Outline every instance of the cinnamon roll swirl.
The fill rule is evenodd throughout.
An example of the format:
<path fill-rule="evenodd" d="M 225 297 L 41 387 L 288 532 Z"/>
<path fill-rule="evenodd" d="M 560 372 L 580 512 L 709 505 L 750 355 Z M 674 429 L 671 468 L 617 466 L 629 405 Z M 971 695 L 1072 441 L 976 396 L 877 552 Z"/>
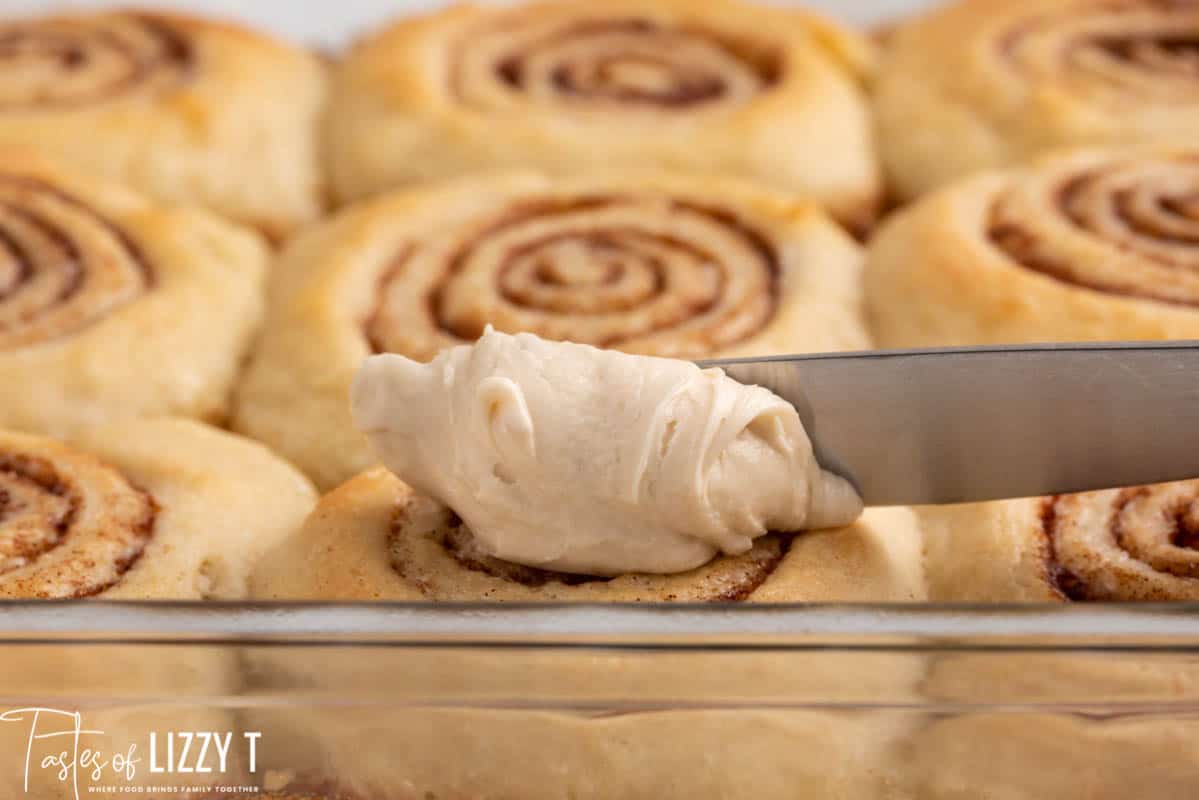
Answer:
<path fill-rule="evenodd" d="M 277 236 L 318 214 L 320 189 L 315 134 L 324 92 L 323 69 L 314 57 L 259 35 L 225 24 L 174 15 L 128 11 L 105 11 L 0 19 L 0 147 L 39 151 L 78 168 L 133 187 L 164 201 L 204 205 Z"/>
<path fill-rule="evenodd" d="M 1171 0 L 961 0 L 897 27 L 880 70 L 875 96 L 883 161 L 896 192 L 908 198 L 974 170 L 1011 165 L 1052 148 L 1082 145 L 1116 145 L 1153 142 L 1191 143 L 1199 130 L 1199 5 Z"/>
<path fill-rule="evenodd" d="M 866 298 L 877 341 L 887 347 L 1014 342 L 1199 338 L 1199 161 L 1199 152 L 1186 149 L 1136 149 L 1113 151 L 1078 151 L 1048 157 L 1019 170 L 978 175 L 939 191 L 896 215 L 873 240 L 867 257 Z"/>
<path fill-rule="evenodd" d="M 806 12 L 759 7 L 739 0 L 618 0 L 601 4 L 552 0 L 505 9 L 463 5 L 392 25 L 356 47 L 336 72 L 327 122 L 329 168 L 335 193 L 344 201 L 417 180 L 452 177 L 488 168 L 525 166 L 560 174 L 605 166 L 655 166 L 736 174 L 820 199 L 844 222 L 864 227 L 874 216 L 879 190 L 867 108 L 858 86 L 873 60 L 869 43 Z"/>
<path fill-rule="evenodd" d="M 797 535 L 776 532 L 756 539 L 752 549 L 741 555 L 719 557 L 692 571 L 667 575 L 629 574 L 607 577 L 560 573 L 506 562 L 483 553 L 467 526 L 448 508 L 413 491 L 381 467 L 363 473 L 325 496 L 300 532 L 279 545 L 258 566 L 250 583 L 255 597 L 262 599 L 451 601 L 703 602 L 716 601 L 910 601 L 924 598 L 919 552 L 920 540 L 910 513 L 904 509 L 873 509 L 848 528 Z"/>
<path fill-rule="evenodd" d="M 999 601 L 1166 601 L 1199 599 L 1199 480 L 1124 489 L 921 510 L 926 536 L 926 558 L 931 597 L 935 600 Z M 962 559 L 960 547 L 963 536 L 969 536 L 972 558 Z"/>
<path fill-rule="evenodd" d="M 45 437 L 0 431 L 0 598 L 236 599 L 244 596 L 246 576 L 254 558 L 297 528 L 314 501 L 310 485 L 297 472 L 257 445 L 186 420 L 129 421 L 79 432 L 70 445 Z"/>
<path fill-rule="evenodd" d="M 267 260 L 266 249 L 256 236 L 199 211 L 163 209 L 121 188 L 84 179 L 33 157 L 0 153 L 0 386 L 21 388 L 0 393 L 0 427 L 59 434 L 76 427 L 112 419 L 169 413 L 211 419 L 224 418 L 236 369 L 260 315 Z"/>
<path fill-rule="evenodd" d="M 815 208 L 734 180 L 631 171 L 604 176 L 555 179 L 526 173 L 507 173 L 396 193 L 362 203 L 295 240 L 278 265 L 267 326 L 239 395 L 235 427 L 274 446 L 328 489 L 373 463 L 365 438 L 353 427 L 347 400 L 353 372 L 370 352 L 389 351 L 427 360 L 446 346 L 475 340 L 489 323 L 506 332 L 531 331 L 549 339 L 568 340 L 639 353 L 694 358 L 736 354 L 851 349 L 869 346 L 859 311 L 858 248 Z"/>

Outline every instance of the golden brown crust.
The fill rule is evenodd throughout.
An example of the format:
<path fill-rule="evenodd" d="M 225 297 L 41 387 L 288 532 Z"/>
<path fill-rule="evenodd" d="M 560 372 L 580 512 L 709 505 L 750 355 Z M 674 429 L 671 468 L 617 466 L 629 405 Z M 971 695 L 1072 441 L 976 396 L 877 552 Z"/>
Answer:
<path fill-rule="evenodd" d="M 126 417 L 174 414 L 217 420 L 225 416 L 235 374 L 261 314 L 268 253 L 258 237 L 202 211 L 164 208 L 120 187 L 85 178 L 27 153 L 4 152 L 0 154 L 0 386 L 20 386 L 22 391 L 0 392 L 0 426 L 60 435 L 76 427 Z"/>
<path fill-rule="evenodd" d="M 402 20 L 359 43 L 335 72 L 327 129 L 330 176 L 337 194 L 345 202 L 392 187 L 497 168 L 525 166 L 558 175 L 598 165 L 716 171 L 750 178 L 820 200 L 840 218 L 857 222 L 871 215 L 879 192 L 868 113 L 857 83 L 869 72 L 873 56 L 869 42 L 809 13 L 729 0 L 611 0 L 600 5 L 574 0 L 553 0 L 504 9 L 463 4 L 423 17 Z"/>
<path fill-rule="evenodd" d="M 385 195 L 353 207 L 292 241 L 277 266 L 269 319 L 238 397 L 235 427 L 272 445 L 328 489 L 373 463 L 366 442 L 352 425 L 347 400 L 352 374 L 371 351 L 384 348 L 425 360 L 444 347 L 471 341 L 489 323 L 506 332 L 522 331 L 654 355 L 694 357 L 863 348 L 869 344 L 860 315 L 858 248 L 813 205 L 731 179 L 638 171 L 554 179 L 531 173 L 500 173 Z"/>
<path fill-rule="evenodd" d="M 1199 209 L 1193 202 L 1199 186 L 1199 152 L 1181 148 L 1142 148 L 1117 151 L 1078 151 L 1047 157 L 1022 169 L 979 175 L 942 189 L 895 215 L 872 240 L 868 253 L 865 286 L 868 309 L 876 341 L 889 347 L 1018 342 L 1194 338 L 1199 336 Z"/>
<path fill-rule="evenodd" d="M 881 152 L 892 185 L 900 195 L 909 198 L 970 172 L 1014 164 L 1054 148 L 1158 142 L 1190 143 L 1199 131 L 1199 88 L 1194 67 L 1199 9 L 1190 3 L 1159 0 L 959 0 L 899 26 L 891 36 L 874 94 Z"/>
<path fill-rule="evenodd" d="M 0 148 L 35 149 L 75 167 L 137 188 L 164 201 L 204 205 L 276 236 L 319 214 L 320 185 L 316 149 L 317 118 L 324 96 L 324 69 L 311 54 L 233 25 L 183 15 L 144 11 L 103 11 L 0 19 Z"/>
<path fill-rule="evenodd" d="M 12 598 L 238 599 L 244 597 L 246 576 L 257 556 L 295 531 L 314 501 L 312 489 L 302 476 L 258 445 L 195 423 L 179 420 L 130 421 L 78 433 L 75 446 L 38 436 L 0 431 L 0 596 Z"/>
<path fill-rule="evenodd" d="M 627 574 L 608 579 L 548 572 L 499 561 L 479 552 L 465 526 L 445 507 L 416 493 L 380 467 L 360 475 L 324 497 L 301 531 L 263 559 L 251 581 L 253 594 L 261 599 L 495 601 L 550 600 L 562 601 L 655 602 L 850 600 L 912 601 L 924 598 L 919 535 L 908 511 L 900 509 L 875 509 L 856 524 L 842 530 L 789 536 L 775 533 L 758 539 L 752 551 L 740 556 L 722 556 L 690 572 L 668 575 Z"/>

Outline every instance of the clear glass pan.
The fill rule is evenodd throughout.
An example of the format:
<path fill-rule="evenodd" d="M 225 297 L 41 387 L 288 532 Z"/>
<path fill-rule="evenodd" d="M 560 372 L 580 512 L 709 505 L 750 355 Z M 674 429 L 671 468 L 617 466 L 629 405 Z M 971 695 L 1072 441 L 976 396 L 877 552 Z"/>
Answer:
<path fill-rule="evenodd" d="M 0 798 L 54 798 L 130 794 L 145 796 L 253 796 L 374 800 L 582 798 L 1184 798 L 1199 786 L 1199 606 L 789 606 L 337 605 L 15 602 L 0 604 Z"/>

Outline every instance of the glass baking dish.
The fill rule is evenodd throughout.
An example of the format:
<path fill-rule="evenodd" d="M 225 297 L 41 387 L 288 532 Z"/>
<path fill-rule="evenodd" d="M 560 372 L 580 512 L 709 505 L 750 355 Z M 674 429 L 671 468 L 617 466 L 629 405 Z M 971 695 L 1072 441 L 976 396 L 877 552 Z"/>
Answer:
<path fill-rule="evenodd" d="M 1199 784 L 1199 606 L 748 606 L 410 605 L 113 603 L 65 601 L 0 603 L 0 798 L 58 798 L 108 795 L 309 798 L 345 800 L 565 798 L 1183 798 Z"/>

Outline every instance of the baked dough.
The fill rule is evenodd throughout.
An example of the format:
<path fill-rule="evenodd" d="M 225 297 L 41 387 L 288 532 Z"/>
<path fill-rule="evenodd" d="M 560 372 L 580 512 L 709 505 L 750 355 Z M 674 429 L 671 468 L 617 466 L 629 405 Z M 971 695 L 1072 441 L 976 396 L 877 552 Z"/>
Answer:
<path fill-rule="evenodd" d="M 80 169 L 138 189 L 165 202 L 203 205 L 277 236 L 318 215 L 321 194 L 317 150 L 318 121 L 325 94 L 325 72 L 315 56 L 233 25 L 180 15 L 134 11 L 74 12 L 41 16 L 0 18 L 0 149 L 36 149 Z"/>
<path fill-rule="evenodd" d="M 896 715 L 798 710 L 757 710 L 625 711 L 599 715 L 507 710 L 435 708 L 401 705 L 385 712 L 364 705 L 331 712 L 299 709 L 287 713 L 255 708 L 253 724 L 275 743 L 266 761 L 292 763 L 296 768 L 272 775 L 282 800 L 365 800 L 376 797 L 516 798 L 523 800 L 607 800 L 690 800 L 701 797 L 728 800 L 794 800 L 798 786 L 812 797 L 860 800 L 906 800 L 898 785 L 905 768 L 892 754 L 908 730 Z M 315 765 L 342 777 L 336 781 L 304 773 Z M 321 788 L 315 795 L 304 793 L 312 784 Z"/>
<path fill-rule="evenodd" d="M 865 287 L 869 317 L 877 343 L 885 348 L 1051 341 L 1199 339 L 1199 188 L 1199 150 L 1154 148 L 1116 151 L 1079 151 L 1047 157 L 1025 168 L 979 175 L 941 189 L 895 215 L 872 241 L 868 252 Z"/>
<path fill-rule="evenodd" d="M 927 549 L 926 558 L 930 596 L 935 601 L 1150 601 L 1199 600 L 1199 480 L 1123 489 L 1107 490 L 1043 498 L 918 509 Z M 970 558 L 962 558 L 963 542 L 969 545 Z"/>
<path fill-rule="evenodd" d="M 1045 798 L 1086 798 L 1090 800 L 1122 800 L 1133 797 L 1149 800 L 1169 800 L 1189 795 L 1199 777 L 1199 750 L 1194 719 L 1183 716 L 1173 719 L 1153 715 L 1010 713 L 946 716 L 930 722 L 928 728 L 914 736 L 913 749 L 905 760 L 912 771 L 916 796 L 925 800 L 964 800 L 975 797 L 990 800 L 1041 800 Z"/>
<path fill-rule="evenodd" d="M 276 268 L 266 329 L 238 395 L 234 427 L 277 448 L 327 490 L 374 463 L 364 436 L 353 426 L 348 400 L 353 373 L 371 352 L 393 352 L 426 361 L 445 347 L 475 340 L 489 323 L 504 332 L 529 331 L 543 336 L 655 355 L 689 358 L 866 348 L 870 344 L 860 312 L 860 255 L 857 246 L 815 207 L 739 181 L 638 171 L 556 179 L 529 173 L 503 173 L 386 195 L 363 203 L 302 234 L 289 244 Z"/>
<path fill-rule="evenodd" d="M 903 715 L 767 708 L 782 698 L 833 704 L 916 703 L 924 658 L 897 652 L 848 653 L 813 650 L 640 652 L 617 649 L 432 649 L 374 650 L 368 662 L 329 652 L 300 657 L 284 651 L 253 652 L 248 662 L 251 685 L 319 696 L 331 691 L 363 700 L 333 710 L 259 707 L 248 712 L 248 724 L 273 742 L 266 766 L 294 774 L 294 787 L 334 780 L 356 798 L 427 792 L 439 797 L 602 798 L 784 800 L 802 785 L 819 797 L 898 798 L 902 768 L 892 755 L 910 730 Z M 923 601 L 919 535 L 906 509 L 873 509 L 848 529 L 799 534 L 787 547 L 783 537 L 767 536 L 748 557 L 721 557 L 703 568 L 679 575 L 625 575 L 607 581 L 520 567 L 472 553 L 469 533 L 446 509 L 418 496 L 381 468 L 365 473 L 325 497 L 299 534 L 263 557 L 250 585 L 258 599 L 659 602 L 745 599 L 752 602 Z M 553 709 L 588 708 L 595 713 L 510 708 L 513 698 L 534 698 Z M 380 710 L 380 694 L 396 701 Z"/>
<path fill-rule="evenodd" d="M 70 444 L 31 435 L 0 431 L 0 599 L 97 598 L 108 600 L 234 600 L 246 598 L 246 574 L 258 555 L 294 531 L 316 499 L 308 480 L 260 446 L 189 420 L 129 421 L 87 431 Z M 5 699 L 0 713 L 15 712 L 0 723 L 0 749 L 13 758 L 0 773 L 0 796 L 68 800 L 87 794 L 90 786 L 196 785 L 196 775 L 149 773 L 147 746 L 149 734 L 180 730 L 225 732 L 236 729 L 229 711 L 211 706 L 211 698 L 233 694 L 240 681 L 234 654 L 226 647 L 149 648 L 141 644 L 101 643 L 65 645 L 38 643 L 6 645 L 0 671 Z M 103 733 L 83 735 L 79 747 L 98 748 L 107 760 L 135 744 L 140 765 L 131 783 L 108 772 L 93 781 L 90 770 L 80 769 L 78 795 L 50 769 L 39 768 L 42 757 L 63 751 L 63 738 L 32 742 L 28 793 L 20 763 L 30 744 L 32 713 L 16 710 L 38 707 L 81 712 L 83 728 Z M 74 722 L 47 711 L 37 721 L 39 734 L 72 729 Z M 245 783 L 238 752 L 231 752 L 224 783 Z"/>
<path fill-rule="evenodd" d="M 261 599 L 350 600 L 525 601 L 529 600 L 639 602 L 742 600 L 773 602 L 826 601 L 903 602 L 925 600 L 920 552 L 921 540 L 910 511 L 904 509 L 871 509 L 848 528 L 795 535 L 770 534 L 757 538 L 752 549 L 743 555 L 721 556 L 692 571 L 666 575 L 626 574 L 607 579 L 552 572 L 502 561 L 483 554 L 465 525 L 448 508 L 414 492 L 384 469 L 376 468 L 360 475 L 324 497 L 299 533 L 287 539 L 259 564 L 250 582 L 254 596 Z"/>
<path fill-rule="evenodd" d="M 598 798 L 784 800 L 802 785 L 820 797 L 899 799 L 903 767 L 893 754 L 909 733 L 909 721 L 900 715 L 765 708 L 780 698 L 811 698 L 848 705 L 915 702 L 925 661 L 905 652 L 840 653 L 803 650 L 752 652 L 635 652 L 599 649 L 444 649 L 375 650 L 367 663 L 329 652 L 300 656 L 283 651 L 251 652 L 248 663 L 250 685 L 320 696 L 329 691 L 362 699 L 333 709 L 259 706 L 247 712 L 247 724 L 273 743 L 265 762 L 282 797 L 315 785 L 338 800 L 410 793 L 449 797 Z M 323 498 L 299 534 L 264 556 L 250 581 L 258 599 L 526 601 L 917 601 L 925 599 L 918 532 L 907 509 L 872 509 L 848 529 L 761 538 L 747 557 L 720 557 L 704 567 L 679 575 L 626 575 L 604 580 L 521 567 L 481 555 L 472 548 L 471 535 L 449 510 L 414 493 L 381 467 L 359 476 Z M 553 708 L 595 709 L 593 713 L 502 708 L 531 693 Z M 380 710 L 380 693 L 396 701 Z M 703 707 L 717 697 L 723 709 Z"/>
<path fill-rule="evenodd" d="M 261 446 L 192 421 L 163 419 L 121 422 L 77 433 L 69 445 L 49 438 L 12 432 L 0 434 L 0 598 L 241 599 L 246 596 L 246 577 L 257 558 L 297 529 L 315 501 L 313 489 L 303 476 Z"/>
<path fill-rule="evenodd" d="M 166 208 L 114 185 L 97 182 L 25 154 L 0 151 L 0 388 L 0 426 L 54 434 L 119 418 L 173 414 L 219 421 L 226 416 L 234 378 L 262 312 L 268 256 L 261 238 L 203 211 Z"/>
<path fill-rule="evenodd" d="M 334 191 L 343 202 L 416 181 L 457 176 L 490 168 L 526 166 L 558 175 L 594 168 L 638 166 L 731 173 L 821 200 L 841 220 L 861 228 L 873 220 L 880 191 L 867 104 L 859 85 L 870 71 L 873 54 L 868 41 L 806 11 L 767 8 L 738 0 L 564 0 L 504 9 L 464 3 L 427 16 L 402 20 L 359 43 L 336 70 L 327 122 L 328 164 Z"/>
<path fill-rule="evenodd" d="M 894 191 L 906 199 L 973 171 L 1011 165 L 1053 148 L 1159 142 L 1192 143 L 1199 134 L 1199 85 L 1193 63 L 1199 42 L 1199 7 L 1189 3 L 1153 0 L 958 0 L 900 25 L 891 33 L 874 92 L 882 158 Z"/>

